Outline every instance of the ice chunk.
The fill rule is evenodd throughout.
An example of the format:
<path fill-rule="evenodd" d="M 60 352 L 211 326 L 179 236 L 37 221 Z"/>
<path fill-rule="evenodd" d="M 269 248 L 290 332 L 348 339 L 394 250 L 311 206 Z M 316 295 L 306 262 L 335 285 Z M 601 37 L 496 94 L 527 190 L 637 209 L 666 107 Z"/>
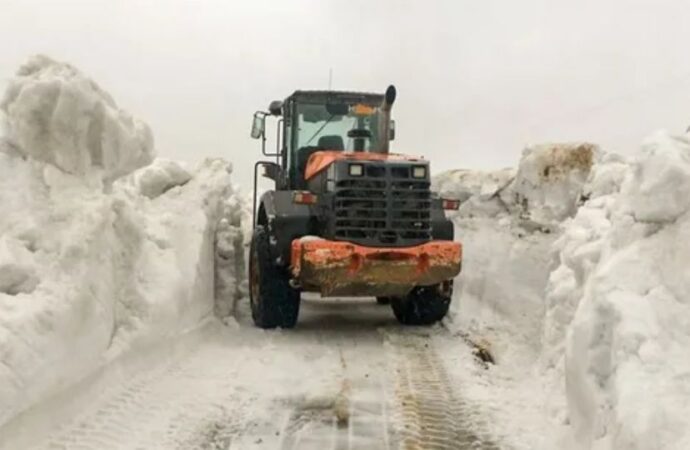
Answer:
<path fill-rule="evenodd" d="M 542 224 L 558 222 L 574 214 L 581 196 L 583 186 L 589 175 L 592 166 L 599 151 L 596 145 L 585 143 L 566 143 L 564 144 L 547 144 L 532 146 L 525 149 L 515 179 L 510 187 L 503 192 L 504 197 L 509 198 L 508 204 L 517 204 L 522 213 L 532 221 Z"/>
<path fill-rule="evenodd" d="M 191 175 L 188 170 L 179 163 L 174 161 L 162 158 L 157 158 L 152 164 L 141 169 L 134 173 L 134 181 L 140 193 L 149 198 L 155 198 L 172 188 L 176 186 L 180 186 L 186 183 L 191 179 Z"/>
<path fill-rule="evenodd" d="M 652 222 L 669 222 L 675 220 L 690 208 L 690 139 L 686 136 L 675 137 L 660 131 L 644 143 L 642 153 L 636 160 L 634 173 L 629 185 L 630 205 L 637 220 Z"/>

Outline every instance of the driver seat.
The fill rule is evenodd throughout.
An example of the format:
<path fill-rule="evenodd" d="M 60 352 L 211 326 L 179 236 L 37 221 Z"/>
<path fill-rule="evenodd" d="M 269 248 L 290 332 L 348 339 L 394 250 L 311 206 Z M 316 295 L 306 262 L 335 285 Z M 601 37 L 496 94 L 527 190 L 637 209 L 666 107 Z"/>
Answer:
<path fill-rule="evenodd" d="M 327 135 L 319 138 L 317 145 L 321 150 L 327 150 L 344 151 L 344 142 L 342 136 L 338 135 Z"/>

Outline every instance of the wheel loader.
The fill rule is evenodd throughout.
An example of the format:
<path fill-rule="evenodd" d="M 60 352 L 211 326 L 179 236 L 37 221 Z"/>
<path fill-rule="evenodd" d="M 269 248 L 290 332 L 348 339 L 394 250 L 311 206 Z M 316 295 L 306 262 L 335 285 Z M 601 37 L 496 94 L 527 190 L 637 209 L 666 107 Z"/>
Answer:
<path fill-rule="evenodd" d="M 380 303 L 389 303 L 397 320 L 404 325 L 430 325 L 446 316 L 451 301 L 453 280 L 461 270 L 462 246 L 454 240 L 453 223 L 445 217 L 445 209 L 458 209 L 458 201 L 442 198 L 431 192 L 429 162 L 422 158 L 389 153 L 390 143 L 395 138 L 395 123 L 390 116 L 396 96 L 396 88 L 390 85 L 384 94 L 355 92 L 298 90 L 284 100 L 271 102 L 267 111 L 256 111 L 250 137 L 261 140 L 262 153 L 268 160 L 258 161 L 254 167 L 253 231 L 250 250 L 249 279 L 252 317 L 256 326 L 263 328 L 293 328 L 297 322 L 302 292 L 319 292 L 322 297 L 345 296 L 376 297 Z M 267 118 L 276 118 L 276 147 L 273 152 L 266 149 Z M 275 183 L 275 187 L 256 198 L 259 170 Z"/>

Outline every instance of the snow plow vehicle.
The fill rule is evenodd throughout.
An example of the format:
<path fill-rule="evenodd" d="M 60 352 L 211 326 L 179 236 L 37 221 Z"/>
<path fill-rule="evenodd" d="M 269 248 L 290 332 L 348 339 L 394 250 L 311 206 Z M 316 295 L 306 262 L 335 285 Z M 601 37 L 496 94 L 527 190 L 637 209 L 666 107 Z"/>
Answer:
<path fill-rule="evenodd" d="M 296 91 L 285 100 L 271 102 L 268 111 L 256 111 L 250 136 L 261 140 L 263 155 L 274 160 L 256 162 L 254 169 L 254 224 L 250 252 L 249 277 L 251 309 L 255 325 L 262 328 L 293 328 L 297 322 L 301 292 L 319 292 L 323 297 L 344 296 L 376 297 L 380 303 L 389 303 L 399 323 L 410 325 L 430 325 L 442 319 L 450 307 L 453 279 L 461 270 L 462 246 L 454 240 L 453 223 L 445 217 L 445 209 L 458 209 L 458 202 L 441 198 L 430 191 L 429 162 L 421 158 L 389 153 L 390 142 L 395 136 L 395 123 L 390 117 L 397 90 L 390 85 L 384 94 L 332 91 Z M 277 118 L 276 149 L 270 153 L 266 148 L 266 120 L 269 116 Z M 275 182 L 275 187 L 257 198 L 257 181 L 260 167 L 264 176 Z"/>

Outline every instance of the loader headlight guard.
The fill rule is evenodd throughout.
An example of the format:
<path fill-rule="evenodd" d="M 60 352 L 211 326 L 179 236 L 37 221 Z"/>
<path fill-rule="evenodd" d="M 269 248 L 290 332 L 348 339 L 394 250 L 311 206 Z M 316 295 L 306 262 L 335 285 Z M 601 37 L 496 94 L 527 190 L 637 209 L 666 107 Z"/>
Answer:
<path fill-rule="evenodd" d="M 412 177 L 415 178 L 425 178 L 426 176 L 426 167 L 424 166 L 414 166 L 412 170 Z"/>
<path fill-rule="evenodd" d="M 348 172 L 350 176 L 358 176 L 356 177 L 362 176 L 364 171 L 363 169 L 363 165 L 361 164 L 350 164 L 349 167 Z"/>

